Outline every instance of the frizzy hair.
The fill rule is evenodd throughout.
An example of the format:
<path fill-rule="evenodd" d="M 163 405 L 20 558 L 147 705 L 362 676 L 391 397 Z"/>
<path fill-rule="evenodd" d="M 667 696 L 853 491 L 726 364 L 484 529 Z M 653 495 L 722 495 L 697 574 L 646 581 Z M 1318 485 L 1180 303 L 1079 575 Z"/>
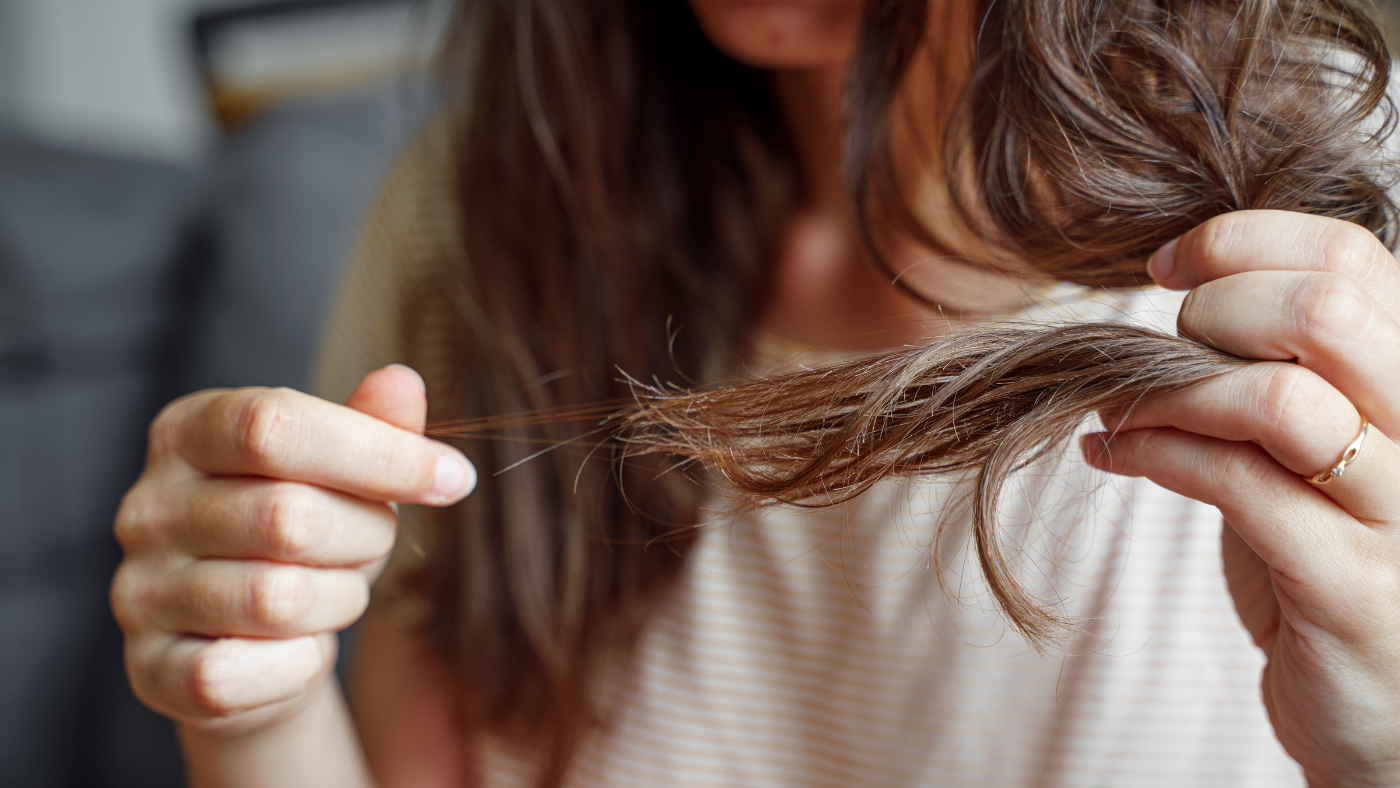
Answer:
<path fill-rule="evenodd" d="M 527 742 L 541 753 L 540 786 L 560 786 L 580 739 L 602 719 L 591 688 L 603 665 L 627 657 L 655 603 L 683 568 L 705 491 L 679 474 L 657 473 L 679 455 L 708 468 L 724 492 L 752 504 L 835 505 L 887 478 L 952 472 L 972 474 L 976 490 L 973 537 L 988 585 L 1008 620 L 1037 646 L 1055 637 L 1064 622 L 1019 584 L 1002 551 L 994 516 L 999 488 L 1016 467 L 1054 450 L 1095 410 L 1124 410 L 1149 393 L 1190 386 L 1245 362 L 1183 339 L 1115 323 L 1040 328 L 993 326 L 965 330 L 931 344 L 775 378 L 735 380 L 736 362 L 767 292 L 780 230 L 805 186 L 764 75 L 724 57 L 706 40 L 684 4 L 630 0 L 461 0 L 442 71 L 468 104 L 455 143 L 462 249 L 436 290 L 452 305 L 452 365 L 429 412 L 437 435 L 454 436 L 482 472 L 483 485 L 461 505 L 432 515 L 436 550 L 410 582 L 432 605 L 427 630 L 461 681 L 468 725 Z M 991 251 L 985 265 L 1018 264 L 1047 279 L 1109 287 L 1144 286 L 1147 255 L 1206 219 L 1243 208 L 1298 211 L 1350 221 L 1392 244 L 1397 223 L 1380 150 L 1395 121 L 1386 93 L 1389 59 L 1376 26 L 1348 0 L 983 0 L 970 8 L 971 50 L 952 47 L 930 60 L 959 78 L 959 91 L 924 129 L 942 151 L 929 165 L 948 185 L 954 213 Z M 931 13 L 927 0 L 868 0 L 846 88 L 846 175 L 861 230 L 877 264 L 893 231 L 940 249 L 938 234 L 921 223 L 898 176 L 919 163 L 894 160 L 902 93 L 930 31 L 960 15 Z M 598 418 L 616 451 L 535 453 L 596 430 Z M 634 384 L 661 379 L 685 383 L 685 389 Z"/>

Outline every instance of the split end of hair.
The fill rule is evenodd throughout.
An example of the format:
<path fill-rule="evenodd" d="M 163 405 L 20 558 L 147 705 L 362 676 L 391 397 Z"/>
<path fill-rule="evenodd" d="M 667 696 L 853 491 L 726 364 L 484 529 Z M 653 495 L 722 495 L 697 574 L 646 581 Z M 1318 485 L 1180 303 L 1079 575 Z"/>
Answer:
<path fill-rule="evenodd" d="M 995 326 L 958 332 L 921 347 L 896 350 L 821 367 L 690 390 L 632 383 L 634 400 L 433 425 L 430 436 L 529 441 L 532 426 L 581 425 L 578 436 L 552 446 L 581 442 L 595 448 L 611 441 L 626 458 L 663 454 L 706 468 L 714 492 L 750 509 L 782 504 L 821 509 L 846 503 L 886 480 L 962 475 L 971 484 L 972 538 L 991 592 L 1010 622 L 1037 650 L 1053 642 L 1068 624 L 1017 580 L 999 535 L 996 513 L 1001 491 L 1016 471 L 1063 447 L 1087 420 L 1102 412 L 1128 413 L 1146 397 L 1197 385 L 1248 362 L 1197 342 L 1126 323 L 1100 322 L 1039 328 Z"/>

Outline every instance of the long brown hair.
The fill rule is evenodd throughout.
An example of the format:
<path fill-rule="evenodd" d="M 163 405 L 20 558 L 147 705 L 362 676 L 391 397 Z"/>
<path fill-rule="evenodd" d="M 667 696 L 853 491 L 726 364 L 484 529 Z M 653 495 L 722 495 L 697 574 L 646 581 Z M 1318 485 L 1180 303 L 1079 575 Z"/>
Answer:
<path fill-rule="evenodd" d="M 470 499 L 437 517 L 439 551 L 419 580 L 434 609 L 429 629 L 465 685 L 468 725 L 521 739 L 542 753 L 540 785 L 559 785 L 581 736 L 601 721 L 592 682 L 608 660 L 625 659 L 649 613 L 681 571 L 704 489 L 685 474 L 660 474 L 665 451 L 693 457 L 733 474 L 735 492 L 757 502 L 836 503 L 889 476 L 956 470 L 979 471 L 978 554 L 1003 610 L 1033 640 L 1053 636 L 1052 615 L 1020 588 L 999 556 L 991 515 L 998 486 L 1026 456 L 1053 449 L 1093 409 L 1129 403 L 1149 388 L 1189 385 L 1237 363 L 1205 348 L 1119 326 L 962 334 L 928 348 L 850 364 L 825 374 L 703 389 L 730 374 L 764 297 L 780 231 L 804 185 L 765 76 L 718 53 L 680 0 L 462 0 L 443 68 L 468 108 L 456 142 L 463 258 L 441 285 L 455 308 L 454 375 L 430 416 L 441 425 L 451 421 L 485 481 Z M 1375 155 L 1392 122 L 1385 96 L 1389 60 L 1375 26 L 1346 0 L 983 0 L 972 52 L 956 52 L 970 77 L 943 136 L 942 166 L 960 219 L 994 247 L 1054 279 L 1103 286 L 1141 285 L 1147 253 L 1212 215 L 1250 207 L 1296 210 L 1347 219 L 1391 240 L 1395 217 Z M 929 26 L 927 0 L 868 0 L 847 86 L 846 173 L 873 258 L 881 260 L 875 220 L 894 217 L 900 230 L 933 244 L 901 193 L 891 149 L 892 110 Z M 596 452 L 534 452 L 579 438 L 577 416 L 605 412 L 634 400 Z M 764 421 L 748 407 L 758 392 L 791 404 L 784 420 Z M 674 395 L 662 381 L 702 387 L 698 393 Z M 976 441 L 947 439 L 971 424 Z M 775 470 L 773 446 L 794 461 Z M 640 394 L 624 376 L 657 386 Z M 956 389 L 958 408 L 941 407 Z"/>

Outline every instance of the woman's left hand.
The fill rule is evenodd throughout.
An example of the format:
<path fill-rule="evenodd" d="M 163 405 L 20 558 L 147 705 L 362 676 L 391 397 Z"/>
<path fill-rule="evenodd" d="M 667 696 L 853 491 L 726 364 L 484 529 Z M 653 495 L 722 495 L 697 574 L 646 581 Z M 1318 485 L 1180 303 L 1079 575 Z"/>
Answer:
<path fill-rule="evenodd" d="M 1150 272 L 1161 286 L 1189 292 L 1177 323 L 1182 334 L 1257 363 L 1186 390 L 1149 399 L 1124 418 L 1106 417 L 1106 433 L 1085 440 L 1091 463 L 1110 472 L 1148 478 L 1166 488 L 1220 508 L 1226 522 L 1222 541 L 1226 578 L 1240 618 L 1268 660 L 1262 678 L 1263 697 L 1277 736 L 1314 786 L 1400 786 L 1400 448 L 1388 435 L 1400 436 L 1400 264 L 1368 231 L 1347 222 L 1279 211 L 1247 211 L 1216 217 L 1154 254 Z M 1371 425 L 1354 463 L 1326 485 L 1307 479 L 1334 466 L 1358 434 L 1364 416 Z"/>

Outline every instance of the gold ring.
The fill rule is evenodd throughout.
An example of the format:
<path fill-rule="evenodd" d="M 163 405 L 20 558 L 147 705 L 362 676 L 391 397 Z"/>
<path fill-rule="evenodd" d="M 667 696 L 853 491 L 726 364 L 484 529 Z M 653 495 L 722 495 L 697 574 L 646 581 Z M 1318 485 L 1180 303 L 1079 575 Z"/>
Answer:
<path fill-rule="evenodd" d="M 1342 475 L 1347 467 L 1354 462 L 1361 448 L 1367 433 L 1369 424 L 1366 418 L 1362 415 L 1360 429 L 1356 438 L 1346 447 L 1337 463 L 1332 467 L 1308 478 L 1310 482 L 1320 485 L 1325 484 Z"/>

